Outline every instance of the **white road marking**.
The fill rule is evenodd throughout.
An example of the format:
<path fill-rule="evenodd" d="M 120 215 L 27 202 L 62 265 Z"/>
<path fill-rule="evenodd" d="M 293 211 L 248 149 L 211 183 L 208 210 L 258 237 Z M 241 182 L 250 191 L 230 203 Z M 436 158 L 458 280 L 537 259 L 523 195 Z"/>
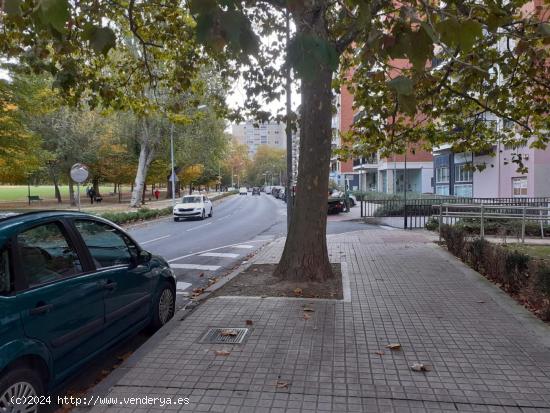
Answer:
<path fill-rule="evenodd" d="M 176 295 L 189 296 L 189 292 L 180 291 L 176 291 Z"/>
<path fill-rule="evenodd" d="M 185 290 L 191 286 L 192 285 L 191 283 L 178 281 L 176 285 L 176 289 L 179 291 L 181 291 Z"/>
<path fill-rule="evenodd" d="M 221 249 L 230 247 L 234 247 L 237 245 L 242 245 L 240 244 L 228 244 L 230 245 L 226 245 L 218 247 L 192 253 L 172 259 L 168 260 L 169 263 L 176 261 L 196 255 Z M 255 240 L 245 241 L 250 243 L 257 242 L 264 242 L 267 240 L 263 239 L 258 239 L 260 240 Z"/>
<path fill-rule="evenodd" d="M 182 269 L 192 269 L 208 271 L 215 271 L 222 267 L 219 266 L 211 265 L 186 264 L 170 264 L 171 268 Z"/>
<path fill-rule="evenodd" d="M 241 249 L 252 249 L 255 247 L 251 245 L 240 244 L 242 245 L 235 245 L 234 248 Z"/>
<path fill-rule="evenodd" d="M 160 240 L 165 239 L 171 236 L 172 235 L 168 235 L 164 236 L 149 240 L 141 242 L 139 243 L 141 244 L 145 244 L 153 242 Z"/>
<path fill-rule="evenodd" d="M 210 252 L 206 253 L 200 254 L 200 256 L 212 257 L 227 258 L 236 258 L 240 255 L 239 254 L 233 253 L 221 253 Z"/>
<path fill-rule="evenodd" d="M 397 229 L 389 226 L 383 225 L 379 225 L 382 229 L 390 231 L 396 230 Z"/>
<path fill-rule="evenodd" d="M 213 224 L 211 223 L 213 222 L 210 222 L 208 223 L 194 227 L 190 229 L 186 230 L 186 232 L 192 231 L 203 227 L 209 225 Z"/>

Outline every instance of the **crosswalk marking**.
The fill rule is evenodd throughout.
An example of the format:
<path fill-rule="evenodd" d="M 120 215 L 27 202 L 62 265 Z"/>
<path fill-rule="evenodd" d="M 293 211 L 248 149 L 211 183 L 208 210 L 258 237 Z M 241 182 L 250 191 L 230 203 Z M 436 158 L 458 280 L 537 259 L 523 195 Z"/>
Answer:
<path fill-rule="evenodd" d="M 240 244 L 242 245 L 238 245 L 234 246 L 234 248 L 241 249 L 252 249 L 255 247 L 251 245 Z"/>
<path fill-rule="evenodd" d="M 210 257 L 229 258 L 236 258 L 240 255 L 239 254 L 233 253 L 219 253 L 210 252 L 206 253 L 200 254 L 200 256 Z"/>
<path fill-rule="evenodd" d="M 191 283 L 178 281 L 176 285 L 176 289 L 179 291 L 181 291 L 185 290 L 191 286 L 192 285 Z"/>
<path fill-rule="evenodd" d="M 214 271 L 218 270 L 221 266 L 209 265 L 188 264 L 175 264 L 173 263 L 169 265 L 173 268 L 180 269 L 192 269 L 208 271 Z"/>

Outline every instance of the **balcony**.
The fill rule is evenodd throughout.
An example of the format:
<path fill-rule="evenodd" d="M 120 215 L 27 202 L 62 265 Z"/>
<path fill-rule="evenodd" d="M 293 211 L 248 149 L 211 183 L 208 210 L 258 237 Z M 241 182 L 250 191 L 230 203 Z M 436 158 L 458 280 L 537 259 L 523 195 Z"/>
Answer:
<path fill-rule="evenodd" d="M 358 158 L 353 159 L 353 168 L 356 169 L 366 168 L 368 169 L 377 168 L 378 166 L 378 159 L 377 155 L 374 155 L 370 156 Z"/>

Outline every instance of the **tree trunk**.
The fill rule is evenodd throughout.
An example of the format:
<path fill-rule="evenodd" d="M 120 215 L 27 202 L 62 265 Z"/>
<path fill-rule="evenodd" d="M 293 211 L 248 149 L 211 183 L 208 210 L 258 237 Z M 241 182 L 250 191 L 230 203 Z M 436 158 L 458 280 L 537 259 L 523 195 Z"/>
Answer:
<path fill-rule="evenodd" d="M 74 184 L 71 177 L 69 175 L 69 190 L 70 204 L 73 206 L 77 206 L 77 202 L 75 193 L 74 188 Z"/>
<path fill-rule="evenodd" d="M 149 144 L 148 139 L 145 139 L 141 145 L 139 160 L 134 184 L 130 204 L 131 207 L 139 207 L 141 204 L 144 187 L 148 169 L 153 159 L 154 154 L 154 150 Z"/>
<path fill-rule="evenodd" d="M 54 186 L 54 191 L 55 199 L 56 197 L 58 203 L 62 203 L 62 200 L 60 191 L 59 186 L 59 182 L 55 169 L 52 165 L 48 165 L 48 171 L 53 182 Z"/>
<path fill-rule="evenodd" d="M 56 198 L 58 203 L 62 203 L 62 200 L 57 177 L 55 174 L 51 177 L 53 178 L 54 188 L 55 198 Z"/>
<path fill-rule="evenodd" d="M 119 186 L 115 183 L 114 185 L 113 192 L 115 195 L 117 192 L 117 186 Z"/>
<path fill-rule="evenodd" d="M 332 133 L 331 127 L 332 113 L 332 69 L 321 65 L 314 79 L 303 79 L 301 87 L 300 148 L 297 186 L 293 214 L 282 257 L 274 275 L 287 280 L 321 282 L 333 276 L 326 243 L 326 228 L 328 204 L 328 189 Z M 327 38 L 323 12 L 303 14 L 297 21 L 297 31 L 312 33 L 321 38 Z"/>

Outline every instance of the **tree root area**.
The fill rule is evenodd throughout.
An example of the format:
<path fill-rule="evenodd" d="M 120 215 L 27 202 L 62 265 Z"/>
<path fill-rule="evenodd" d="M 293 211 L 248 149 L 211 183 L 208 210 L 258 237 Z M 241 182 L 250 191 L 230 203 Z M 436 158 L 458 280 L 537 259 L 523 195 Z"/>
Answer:
<path fill-rule="evenodd" d="M 313 282 L 307 282 L 288 280 L 283 280 L 272 276 L 278 264 L 258 264 L 252 265 L 214 293 L 214 296 L 247 296 L 270 297 L 293 297 L 335 299 L 343 299 L 342 281 L 340 264 L 332 264 L 334 277 L 321 283 Z"/>

